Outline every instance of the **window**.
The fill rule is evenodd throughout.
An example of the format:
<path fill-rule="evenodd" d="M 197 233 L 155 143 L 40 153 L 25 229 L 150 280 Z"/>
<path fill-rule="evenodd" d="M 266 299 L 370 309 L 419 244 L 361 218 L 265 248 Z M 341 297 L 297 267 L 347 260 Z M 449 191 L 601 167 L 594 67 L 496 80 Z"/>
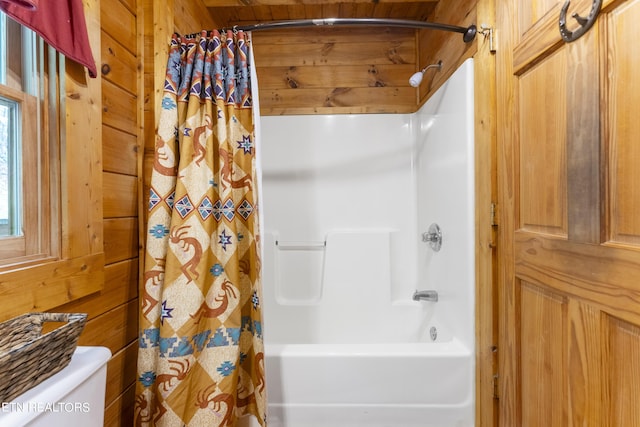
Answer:
<path fill-rule="evenodd" d="M 6 153 L 6 160 L 0 160 L 0 176 L 4 173 L 5 181 L 0 177 L 0 207 L 0 212 L 7 224 L 0 239 L 0 321 L 23 313 L 53 309 L 101 290 L 104 282 L 104 250 L 103 246 L 101 134 L 102 124 L 101 79 L 90 79 L 84 67 L 65 58 L 18 24 L 0 13 L 0 132 L 3 136 L 1 153 Z M 90 42 L 94 53 L 100 52 L 100 2 L 96 0 L 83 0 Z"/>
<path fill-rule="evenodd" d="M 57 94 L 52 93 L 44 82 L 56 80 L 55 69 L 44 63 L 47 57 L 57 57 L 46 51 L 46 44 L 30 30 L 22 26 L 0 12 L 0 266 L 43 258 L 56 255 L 51 251 L 59 246 L 54 241 L 52 223 L 58 216 L 57 212 L 52 211 L 50 203 L 52 191 L 57 191 L 54 177 L 59 176 L 57 165 L 51 157 L 58 139 L 53 132 L 57 120 Z"/>
<path fill-rule="evenodd" d="M 20 142 L 20 134 L 16 125 L 20 120 L 19 103 L 10 99 L 0 96 L 0 237 L 19 236 L 22 230 L 21 223 L 22 216 L 21 201 L 21 191 L 20 180 L 15 178 L 21 175 L 20 170 L 21 163 L 20 156 L 21 151 Z"/>

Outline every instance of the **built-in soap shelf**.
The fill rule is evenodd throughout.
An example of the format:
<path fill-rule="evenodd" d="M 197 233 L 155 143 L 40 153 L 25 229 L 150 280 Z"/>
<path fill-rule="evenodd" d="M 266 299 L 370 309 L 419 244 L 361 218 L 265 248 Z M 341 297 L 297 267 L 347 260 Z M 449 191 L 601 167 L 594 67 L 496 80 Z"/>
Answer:
<path fill-rule="evenodd" d="M 276 240 L 275 245 L 281 250 L 289 250 L 293 251 L 298 250 L 302 251 L 317 250 L 324 250 L 326 246 L 326 241 L 284 241 Z"/>
<path fill-rule="evenodd" d="M 323 279 L 326 248 L 326 240 L 283 240 L 274 238 L 275 283 L 276 299 L 280 305 L 313 305 L 319 303 L 322 297 L 322 283 Z"/>

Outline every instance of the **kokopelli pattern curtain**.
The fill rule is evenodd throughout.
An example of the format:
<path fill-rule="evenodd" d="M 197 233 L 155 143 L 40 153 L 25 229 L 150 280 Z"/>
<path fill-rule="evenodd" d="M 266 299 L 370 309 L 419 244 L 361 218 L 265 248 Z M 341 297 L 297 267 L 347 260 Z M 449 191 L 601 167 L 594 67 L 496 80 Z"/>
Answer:
<path fill-rule="evenodd" d="M 150 192 L 144 279 L 140 290 L 141 308 L 135 426 L 234 426 L 240 416 L 251 414 L 266 426 L 266 396 L 262 332 L 260 259 L 254 128 L 248 55 L 249 44 L 243 32 L 214 32 L 187 39 L 174 36 L 171 44 L 155 150 Z"/>

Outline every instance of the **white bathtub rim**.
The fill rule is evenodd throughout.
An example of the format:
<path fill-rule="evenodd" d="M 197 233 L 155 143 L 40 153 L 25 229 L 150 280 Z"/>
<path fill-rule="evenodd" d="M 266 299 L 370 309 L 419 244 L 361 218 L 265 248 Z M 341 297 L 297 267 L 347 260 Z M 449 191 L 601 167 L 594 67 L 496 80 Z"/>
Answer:
<path fill-rule="evenodd" d="M 436 357 L 473 358 L 475 349 L 469 349 L 459 338 L 453 337 L 449 340 L 442 342 L 415 342 L 407 343 L 403 342 L 361 343 L 297 343 L 293 344 L 279 343 L 265 343 L 265 357 L 309 357 L 328 356 L 351 357 L 382 357 L 391 356 L 396 357 L 400 356 L 409 357 Z"/>

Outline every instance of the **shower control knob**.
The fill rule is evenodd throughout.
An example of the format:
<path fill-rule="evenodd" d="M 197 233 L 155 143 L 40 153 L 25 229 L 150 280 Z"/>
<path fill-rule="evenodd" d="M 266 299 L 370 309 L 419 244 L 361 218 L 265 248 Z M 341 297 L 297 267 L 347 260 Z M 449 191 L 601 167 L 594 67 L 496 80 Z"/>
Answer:
<path fill-rule="evenodd" d="M 442 233 L 440 228 L 438 224 L 432 223 L 427 232 L 422 233 L 422 241 L 428 243 L 435 252 L 439 251 L 442 245 Z"/>

